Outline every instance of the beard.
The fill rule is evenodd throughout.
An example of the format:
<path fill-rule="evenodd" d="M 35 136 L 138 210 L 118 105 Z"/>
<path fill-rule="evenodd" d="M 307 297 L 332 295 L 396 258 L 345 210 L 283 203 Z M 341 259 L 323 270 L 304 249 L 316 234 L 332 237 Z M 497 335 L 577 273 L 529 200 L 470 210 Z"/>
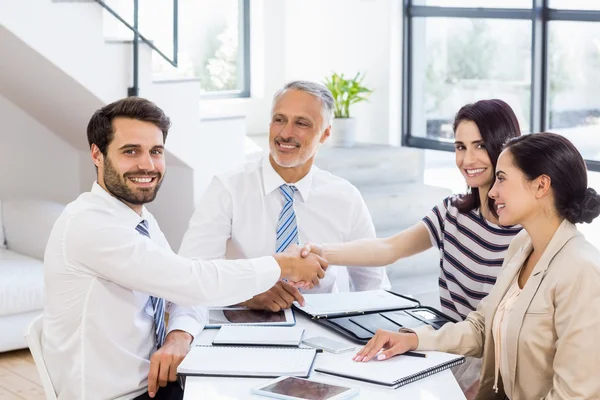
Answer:
<path fill-rule="evenodd" d="M 140 170 L 126 173 L 121 176 L 116 170 L 109 159 L 105 156 L 104 161 L 104 183 L 107 189 L 113 196 L 126 203 L 137 205 L 141 205 L 149 203 L 154 200 L 161 185 L 163 177 L 161 173 L 146 173 Z M 128 187 L 127 183 L 128 177 L 140 176 L 141 175 L 155 177 L 157 182 L 155 186 L 150 188 L 137 188 L 133 190 Z"/>
<path fill-rule="evenodd" d="M 291 137 L 287 139 L 278 136 L 271 142 L 270 147 L 270 152 L 273 159 L 278 166 L 285 168 L 294 168 L 305 163 L 311 157 L 304 153 L 306 152 L 302 148 L 299 142 L 295 139 Z M 289 160 L 290 155 L 280 154 L 277 148 L 277 144 L 282 144 L 295 145 L 301 149 L 295 157 Z"/>

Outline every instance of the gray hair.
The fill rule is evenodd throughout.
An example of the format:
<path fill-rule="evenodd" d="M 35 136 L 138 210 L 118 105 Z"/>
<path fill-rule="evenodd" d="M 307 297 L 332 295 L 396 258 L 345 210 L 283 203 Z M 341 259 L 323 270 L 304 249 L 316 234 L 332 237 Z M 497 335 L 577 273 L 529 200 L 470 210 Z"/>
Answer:
<path fill-rule="evenodd" d="M 322 106 L 321 112 L 323 120 L 323 130 L 332 123 L 334 112 L 334 99 L 329 89 L 322 84 L 316 82 L 306 81 L 302 81 L 293 81 L 288 83 L 281 89 L 277 91 L 273 98 L 272 109 L 272 113 L 276 103 L 286 90 L 296 90 L 308 93 L 316 97 L 321 100 Z"/>

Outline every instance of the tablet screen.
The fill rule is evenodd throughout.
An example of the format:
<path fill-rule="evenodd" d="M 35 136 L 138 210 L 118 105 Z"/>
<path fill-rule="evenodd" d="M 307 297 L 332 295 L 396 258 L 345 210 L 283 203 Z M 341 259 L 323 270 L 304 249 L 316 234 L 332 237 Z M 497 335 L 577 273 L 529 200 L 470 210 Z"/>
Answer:
<path fill-rule="evenodd" d="M 352 389 L 324 383 L 290 377 L 289 377 L 273 383 L 260 389 L 261 391 L 269 393 L 285 395 L 307 400 L 326 400 Z"/>

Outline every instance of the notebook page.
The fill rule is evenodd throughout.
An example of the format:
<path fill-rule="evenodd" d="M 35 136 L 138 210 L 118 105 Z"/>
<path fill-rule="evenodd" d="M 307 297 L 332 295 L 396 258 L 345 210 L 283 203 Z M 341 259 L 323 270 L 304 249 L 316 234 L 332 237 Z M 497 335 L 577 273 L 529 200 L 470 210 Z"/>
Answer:
<path fill-rule="evenodd" d="M 308 375 L 315 356 L 315 349 L 254 347 L 204 346 L 194 346 L 178 367 L 178 373 L 189 374 L 224 375 L 274 376 L 287 375 Z"/>
<path fill-rule="evenodd" d="M 281 345 L 298 346 L 300 343 L 305 329 L 298 327 L 283 327 L 261 326 L 226 325 L 221 328 L 213 340 L 213 344 L 252 344 L 275 345 Z"/>
<path fill-rule="evenodd" d="M 415 308 L 416 302 L 394 295 L 384 290 L 374 290 L 372 291 L 350 292 L 319 294 L 304 294 L 305 304 L 304 308 L 297 303 L 294 303 L 296 307 L 312 315 L 327 315 L 344 313 L 365 312 L 385 309 L 406 308 Z"/>
<path fill-rule="evenodd" d="M 352 361 L 352 357 L 330 359 L 320 364 L 315 370 L 317 372 L 330 372 L 360 379 L 368 380 L 388 385 L 392 385 L 401 380 L 411 376 L 454 360 L 461 360 L 463 356 L 441 352 L 429 351 L 419 352 L 427 354 L 427 358 L 423 358 L 407 356 L 396 356 L 387 360 L 379 361 L 375 359 L 365 363 Z"/>

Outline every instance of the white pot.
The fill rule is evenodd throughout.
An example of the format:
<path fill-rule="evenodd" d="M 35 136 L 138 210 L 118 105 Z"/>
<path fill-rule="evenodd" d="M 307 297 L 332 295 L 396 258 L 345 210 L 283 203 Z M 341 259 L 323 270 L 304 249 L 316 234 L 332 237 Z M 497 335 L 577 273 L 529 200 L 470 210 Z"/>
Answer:
<path fill-rule="evenodd" d="M 353 147 L 356 142 L 356 134 L 357 120 L 354 118 L 334 118 L 332 125 L 332 130 L 331 134 L 332 144 L 337 147 Z"/>

